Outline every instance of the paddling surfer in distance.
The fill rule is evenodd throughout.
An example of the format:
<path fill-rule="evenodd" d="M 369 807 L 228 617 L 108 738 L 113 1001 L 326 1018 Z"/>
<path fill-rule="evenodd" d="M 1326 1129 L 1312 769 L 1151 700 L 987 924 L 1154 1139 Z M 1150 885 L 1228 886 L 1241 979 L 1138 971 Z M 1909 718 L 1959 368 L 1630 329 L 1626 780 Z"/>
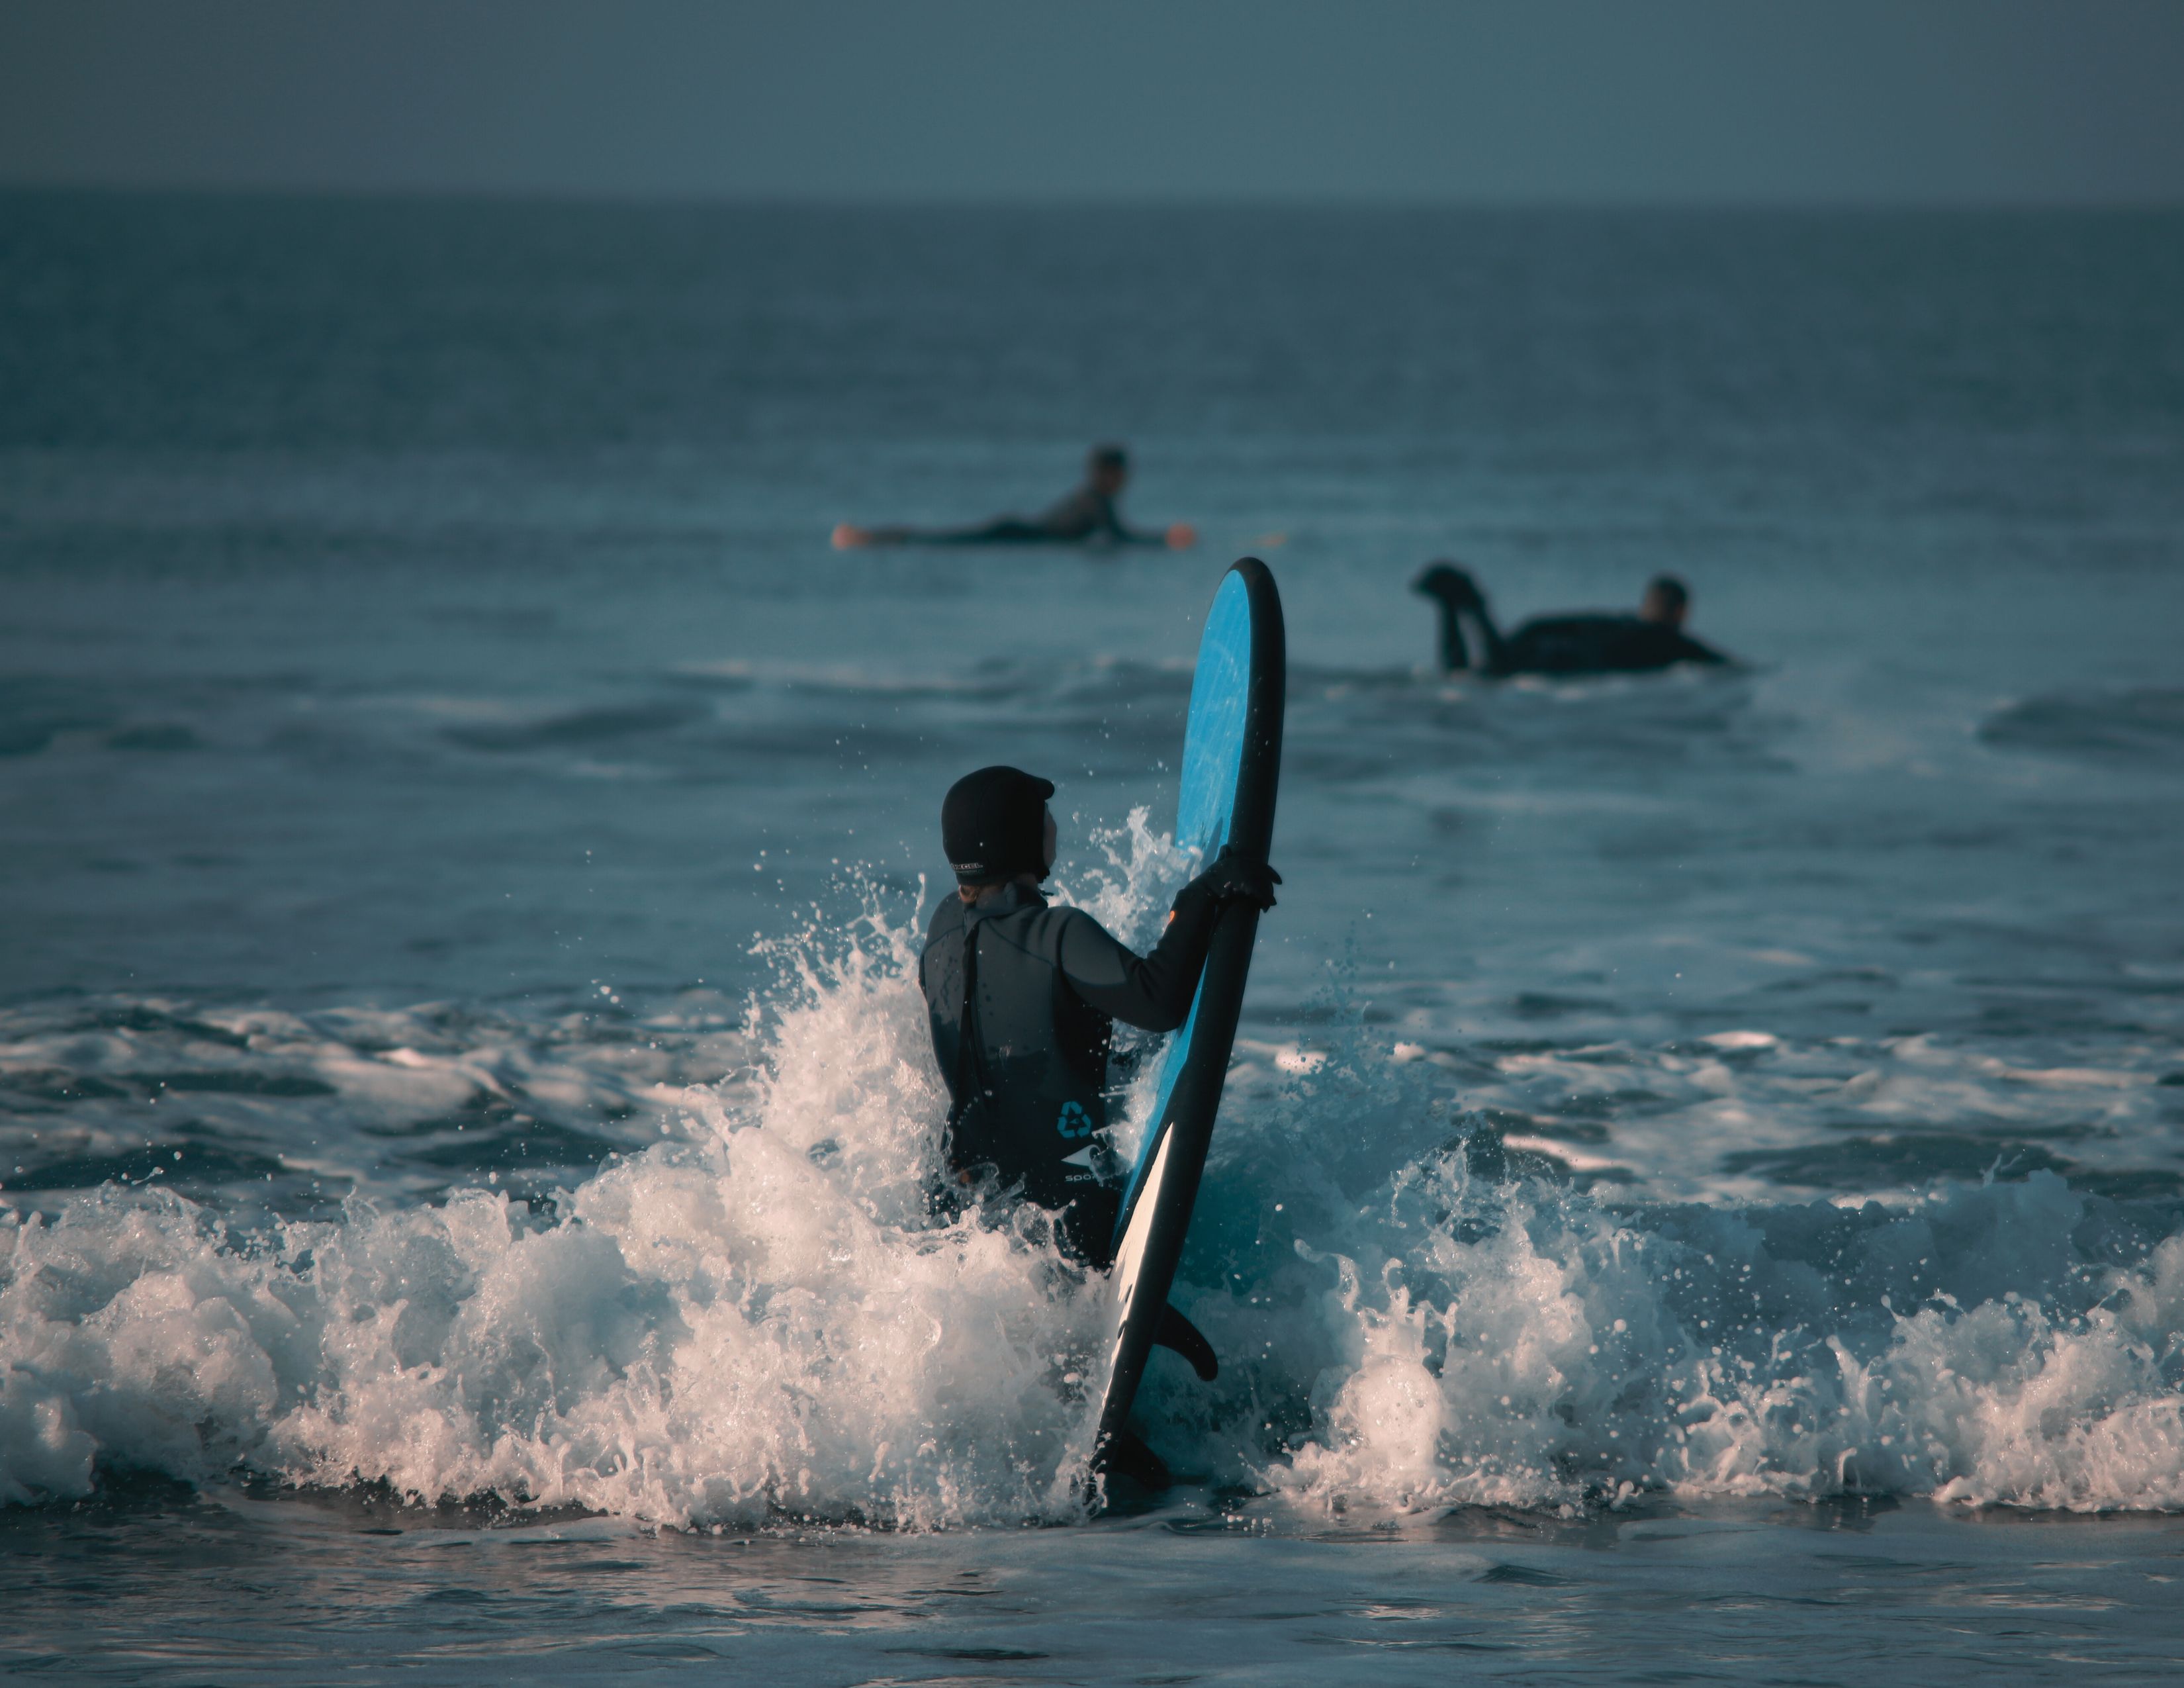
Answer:
<path fill-rule="evenodd" d="M 1233 901 L 1270 910 L 1280 877 L 1270 866 L 1223 853 L 1176 895 L 1164 933 L 1150 955 L 1137 956 L 1081 909 L 1050 906 L 1039 889 L 1050 874 L 1058 842 L 1049 781 L 1007 766 L 994 766 L 963 777 L 947 793 L 942 809 L 943 842 L 960 888 L 935 909 L 918 968 L 936 1058 L 951 1100 L 937 1209 L 949 1213 L 978 1187 L 1007 1190 L 1057 1215 L 1057 1235 L 1066 1251 L 1099 1271 L 1110 1267 L 1122 1190 L 1098 1172 L 1095 1136 L 1107 1125 L 1108 1063 L 1113 1022 L 1171 1032 L 1187 1019 L 1222 908 Z"/>
<path fill-rule="evenodd" d="M 1187 549 L 1195 543 L 1195 532 L 1188 523 L 1178 522 L 1158 532 L 1133 529 L 1121 519 L 1117 503 L 1129 477 L 1128 459 L 1123 446 L 1095 446 L 1089 454 L 1085 479 L 1078 487 L 1037 517 L 1005 515 L 976 526 L 957 529 L 925 529 L 900 526 L 863 527 L 844 522 L 833 530 L 833 544 L 838 549 L 894 546 L 1070 545 L 1104 548 L 1133 545 Z"/>
<path fill-rule="evenodd" d="M 1412 590 L 1435 600 L 1439 610 L 1441 667 L 1447 672 L 1474 671 L 1488 678 L 1522 674 L 1572 675 L 1654 671 L 1682 663 L 1726 665 L 1731 659 L 1683 632 L 1691 594 L 1674 576 L 1658 575 L 1646 587 L 1637 614 L 1578 613 L 1531 618 L 1506 637 L 1498 631 L 1479 586 L 1468 571 L 1446 560 L 1429 565 L 1412 583 Z M 1467 623 L 1479 642 L 1475 661 L 1466 638 Z"/>

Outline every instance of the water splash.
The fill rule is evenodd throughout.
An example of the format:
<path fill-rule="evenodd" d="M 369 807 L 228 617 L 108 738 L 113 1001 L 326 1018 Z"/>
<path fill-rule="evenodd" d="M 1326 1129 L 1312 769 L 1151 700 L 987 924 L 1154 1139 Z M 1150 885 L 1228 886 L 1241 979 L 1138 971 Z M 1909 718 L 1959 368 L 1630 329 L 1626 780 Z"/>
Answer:
<path fill-rule="evenodd" d="M 1100 1288 L 1063 1262 L 1038 1213 L 980 1209 L 942 1223 L 925 1200 L 944 1109 L 915 978 L 918 909 L 868 890 L 855 919 L 811 927 L 772 948 L 778 974 L 733 1041 L 750 1059 L 665 1108 L 670 1133 L 535 1201 L 471 1186 L 431 1205 L 390 1191 L 352 1197 L 336 1217 L 256 1218 L 248 1204 L 111 1185 L 0 1229 L 0 1497 L 22 1504 L 81 1496 L 109 1470 L 142 1467 L 203 1482 L 247 1470 L 296 1484 L 377 1484 L 422 1500 L 482 1494 L 682 1526 L 807 1519 L 921 1528 L 1082 1517 Z M 2068 1509 L 2184 1507 L 2184 1221 L 2173 1201 L 2110 1201 L 2044 1171 L 1859 1203 L 1664 1205 L 1585 1187 L 1460 1107 L 1433 1062 L 1406 1057 L 1341 981 L 1306 1013 L 1312 1045 L 1244 1044 L 1177 1295 L 1224 1359 L 1212 1389 L 1157 1356 L 1140 1401 L 1145 1433 L 1184 1468 L 1309 1511 L 1610 1505 L 1633 1494 L 1814 1496 L 1852 1490 Z M 1135 814 L 1084 901 L 1139 942 L 1186 867 Z"/>
<path fill-rule="evenodd" d="M 436 1207 L 351 1202 L 342 1218 L 230 1237 L 215 1211 L 172 1195 L 106 1189 L 9 1228 L 0 1285 L 0 1493 L 19 1502 L 85 1494 L 101 1463 L 214 1479 L 240 1467 L 308 1484 L 375 1482 L 423 1499 L 489 1492 L 523 1503 L 582 1506 L 672 1524 L 813 1518 L 923 1527 L 1078 1515 L 1089 1408 L 1080 1387 L 1095 1294 L 1060 1258 L 1036 1215 L 973 1212 L 944 1226 L 926 1217 L 923 1184 L 944 1109 L 910 965 L 914 927 L 874 915 L 829 957 L 801 952 L 799 989 L 776 1005 L 760 1072 L 693 1093 L 678 1138 L 611 1163 L 546 1210 L 472 1189 Z"/>

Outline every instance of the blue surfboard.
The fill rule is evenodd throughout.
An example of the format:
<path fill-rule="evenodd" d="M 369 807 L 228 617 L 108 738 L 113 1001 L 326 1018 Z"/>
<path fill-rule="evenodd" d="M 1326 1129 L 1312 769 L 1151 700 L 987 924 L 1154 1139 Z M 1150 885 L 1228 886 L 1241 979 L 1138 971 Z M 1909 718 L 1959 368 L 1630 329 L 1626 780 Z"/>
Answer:
<path fill-rule="evenodd" d="M 1135 1444 L 1125 1427 L 1150 1351 L 1162 1334 L 1167 1300 L 1193 1210 L 1228 1064 L 1256 931 L 1258 911 L 1232 903 L 1220 915 L 1190 1017 L 1166 1047 L 1150 1129 L 1133 1168 L 1117 1225 L 1108 1375 L 1093 1460 L 1096 1470 Z M 1270 847 L 1279 766 L 1285 692 L 1285 635 L 1279 598 L 1271 573 L 1260 560 L 1246 557 L 1233 565 L 1217 592 L 1202 633 L 1190 705 L 1178 794 L 1176 843 L 1208 863 L 1225 846 L 1263 862 Z M 1208 1350 L 1196 1363 L 1209 1376 L 1213 1360 Z"/>

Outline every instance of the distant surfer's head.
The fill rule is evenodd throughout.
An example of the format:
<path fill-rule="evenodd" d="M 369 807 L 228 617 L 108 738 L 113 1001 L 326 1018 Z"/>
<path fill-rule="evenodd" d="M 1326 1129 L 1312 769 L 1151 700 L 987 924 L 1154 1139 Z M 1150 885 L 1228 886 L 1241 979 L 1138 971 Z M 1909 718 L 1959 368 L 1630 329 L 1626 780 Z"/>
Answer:
<path fill-rule="evenodd" d="M 1088 457 L 1087 475 L 1092 485 L 1106 495 L 1112 496 L 1120 492 L 1128 478 L 1128 463 L 1127 452 L 1121 445 L 1102 444 L 1093 448 Z"/>
<path fill-rule="evenodd" d="M 1655 577 L 1646 586 L 1639 610 L 1641 621 L 1672 628 L 1680 627 L 1688 611 L 1689 593 L 1683 582 L 1674 576 L 1664 574 Z"/>
<path fill-rule="evenodd" d="M 981 887 L 1001 883 L 1026 873 L 1043 881 L 1051 866 L 1056 840 L 1053 822 L 1045 804 L 1056 789 L 1050 782 L 1011 766 L 998 765 L 980 769 L 958 780 L 946 794 L 942 808 L 943 843 L 950 865 L 962 887 Z"/>

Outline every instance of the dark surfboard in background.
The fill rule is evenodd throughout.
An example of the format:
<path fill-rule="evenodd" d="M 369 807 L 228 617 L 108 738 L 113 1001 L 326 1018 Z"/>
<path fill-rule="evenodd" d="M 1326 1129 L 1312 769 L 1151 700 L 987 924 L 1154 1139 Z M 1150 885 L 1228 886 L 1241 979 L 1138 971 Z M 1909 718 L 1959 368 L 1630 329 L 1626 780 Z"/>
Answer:
<path fill-rule="evenodd" d="M 1127 1421 L 1150 1351 L 1157 1341 L 1178 1349 L 1208 1380 L 1216 1368 L 1211 1348 L 1167 1304 L 1194 1206 L 1225 1079 L 1256 936 L 1258 911 L 1234 902 L 1220 915 L 1190 1017 L 1166 1049 L 1152 1122 L 1137 1158 L 1117 1225 L 1108 1375 L 1093 1459 L 1095 1470 L 1114 1468 L 1157 1487 L 1167 1480 L 1163 1467 L 1127 1429 Z M 1263 862 L 1270 847 L 1280 758 L 1285 694 L 1285 636 L 1280 600 L 1270 571 L 1256 557 L 1234 563 L 1217 592 L 1203 632 L 1191 694 L 1179 787 L 1176 843 L 1207 864 L 1225 846 Z"/>

